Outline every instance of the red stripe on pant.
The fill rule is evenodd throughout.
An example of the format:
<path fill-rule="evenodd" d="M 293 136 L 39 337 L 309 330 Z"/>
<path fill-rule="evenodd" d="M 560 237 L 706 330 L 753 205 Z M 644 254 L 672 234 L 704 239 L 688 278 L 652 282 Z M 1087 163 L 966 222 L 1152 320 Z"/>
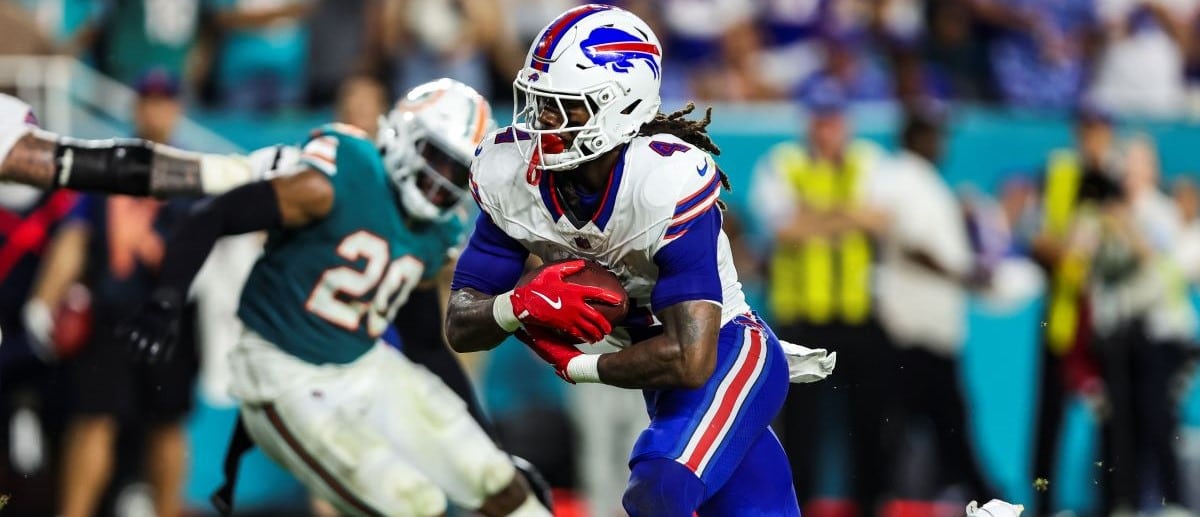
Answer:
<path fill-rule="evenodd" d="M 277 433 L 282 437 L 284 441 L 300 458 L 307 466 L 311 469 L 340 497 L 358 511 L 371 516 L 379 516 L 383 515 L 358 498 L 343 484 L 331 474 L 310 454 L 305 450 L 296 438 L 285 426 L 282 419 L 271 403 L 262 407 L 268 419 Z"/>
<path fill-rule="evenodd" d="M 724 428 L 731 424 L 734 411 L 734 406 L 740 393 L 747 388 L 747 383 L 757 367 L 757 358 L 765 352 L 762 345 L 762 335 L 759 331 L 750 329 L 751 339 L 743 346 L 750 346 L 744 361 L 720 402 L 718 410 L 709 426 L 705 430 L 703 435 L 692 455 L 684 464 L 695 473 L 710 448 L 715 444 L 717 437 Z"/>

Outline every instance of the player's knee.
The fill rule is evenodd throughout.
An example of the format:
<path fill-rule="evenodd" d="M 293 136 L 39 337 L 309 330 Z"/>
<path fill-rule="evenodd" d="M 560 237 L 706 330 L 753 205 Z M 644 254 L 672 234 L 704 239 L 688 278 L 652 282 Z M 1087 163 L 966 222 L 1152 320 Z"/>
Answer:
<path fill-rule="evenodd" d="M 425 477 L 401 461 L 392 458 L 360 469 L 358 479 L 360 487 L 368 487 L 366 491 L 378 495 L 367 498 L 371 503 L 382 508 L 409 508 L 407 514 L 425 517 L 445 514 L 448 505 L 446 497 L 442 490 Z"/>
<path fill-rule="evenodd" d="M 474 456 L 478 462 L 479 481 L 484 494 L 491 495 L 503 492 L 513 484 L 517 475 L 516 470 L 507 455 L 492 447 L 490 451 L 481 451 L 481 454 Z"/>
<path fill-rule="evenodd" d="M 691 517 L 703 498 L 705 489 L 702 481 L 692 472 L 682 465 L 672 460 L 663 458 L 655 458 L 636 463 L 632 469 L 630 480 L 623 497 L 623 507 L 631 517 L 655 516 L 674 517 Z"/>

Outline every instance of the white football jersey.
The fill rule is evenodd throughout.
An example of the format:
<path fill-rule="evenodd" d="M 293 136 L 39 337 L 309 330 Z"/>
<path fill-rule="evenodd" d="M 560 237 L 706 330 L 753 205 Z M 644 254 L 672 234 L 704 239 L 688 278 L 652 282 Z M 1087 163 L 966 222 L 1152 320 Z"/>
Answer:
<path fill-rule="evenodd" d="M 571 173 L 534 171 L 522 157 L 513 140 L 530 137 L 507 127 L 484 139 L 471 168 L 471 189 L 482 209 L 502 231 L 546 262 L 578 257 L 596 261 L 615 273 L 631 299 L 630 322 L 643 318 L 646 324 L 656 323 L 650 310 L 651 293 L 659 275 L 654 255 L 687 232 L 679 226 L 704 213 L 716 203 L 721 188 L 717 168 L 710 155 L 669 134 L 634 138 L 620 156 L 593 218 L 577 229 L 554 190 L 554 175 Z M 717 237 L 717 270 L 722 288 L 722 325 L 748 310 L 734 266 L 728 239 L 722 230 Z M 628 333 L 618 330 L 613 335 L 619 345 L 629 345 Z"/>

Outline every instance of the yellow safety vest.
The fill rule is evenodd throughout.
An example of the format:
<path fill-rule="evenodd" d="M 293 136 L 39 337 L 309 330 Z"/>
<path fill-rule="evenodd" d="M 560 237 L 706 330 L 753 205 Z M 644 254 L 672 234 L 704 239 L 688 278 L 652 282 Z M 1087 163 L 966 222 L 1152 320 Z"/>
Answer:
<path fill-rule="evenodd" d="M 769 298 L 773 318 L 784 324 L 799 320 L 819 324 L 829 323 L 836 318 L 846 324 L 859 324 L 867 319 L 871 307 L 870 280 L 872 257 L 872 243 L 864 232 L 853 232 L 837 238 L 812 238 L 798 245 L 778 245 L 772 258 Z M 804 149 L 794 144 L 781 144 L 772 151 L 773 164 L 784 174 L 804 205 L 810 209 L 819 211 L 854 206 L 859 200 L 859 187 L 868 151 L 862 144 L 848 147 L 840 171 L 834 163 L 812 160 Z"/>
<path fill-rule="evenodd" d="M 1048 301 L 1048 320 L 1046 324 L 1046 339 L 1052 352 L 1060 356 L 1070 349 L 1075 340 L 1079 316 L 1079 300 L 1088 272 L 1088 263 L 1085 257 L 1067 254 L 1053 268 Z M 1051 237 L 1063 240 L 1067 239 L 1078 206 L 1077 199 L 1083 172 L 1077 154 L 1069 150 L 1058 150 L 1051 153 L 1047 167 L 1043 198 L 1043 231 Z"/>

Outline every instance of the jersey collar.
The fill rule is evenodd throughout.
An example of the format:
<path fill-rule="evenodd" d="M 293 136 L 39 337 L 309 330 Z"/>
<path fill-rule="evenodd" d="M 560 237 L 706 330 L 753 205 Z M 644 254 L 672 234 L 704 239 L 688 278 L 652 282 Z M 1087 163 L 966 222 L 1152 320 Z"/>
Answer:
<path fill-rule="evenodd" d="M 601 201 L 590 220 L 602 233 L 613 214 L 617 196 L 623 176 L 628 144 L 621 151 L 611 171 Z M 540 194 L 543 202 L 555 222 L 559 220 L 566 215 L 564 206 L 555 188 L 555 177 L 558 173 L 546 173 L 539 186 Z"/>

